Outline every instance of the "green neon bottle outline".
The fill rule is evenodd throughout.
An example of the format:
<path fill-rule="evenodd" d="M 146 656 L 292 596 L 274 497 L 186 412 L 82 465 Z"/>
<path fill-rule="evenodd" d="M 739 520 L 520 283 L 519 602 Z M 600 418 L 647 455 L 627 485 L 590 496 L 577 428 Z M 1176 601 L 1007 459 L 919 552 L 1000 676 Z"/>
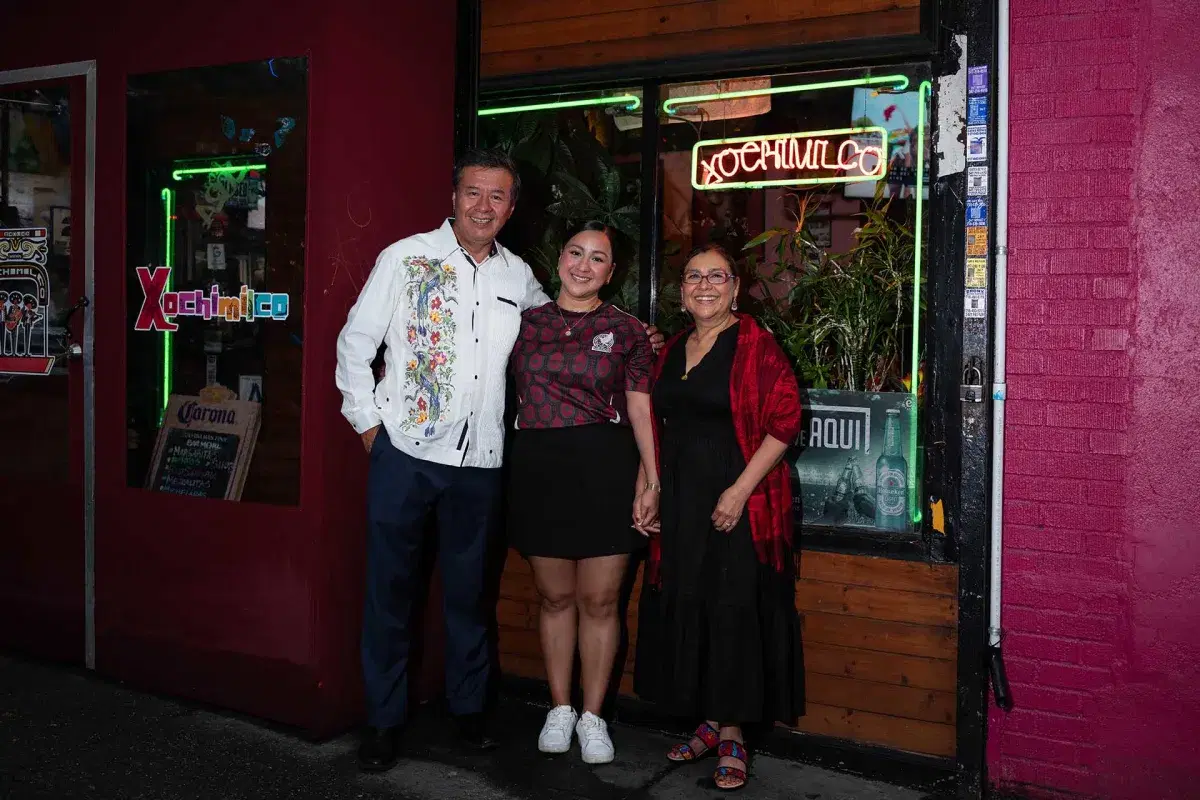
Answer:
<path fill-rule="evenodd" d="M 668 115 L 677 116 L 676 107 L 694 105 L 702 103 L 750 97 L 795 93 L 836 88 L 888 85 L 900 92 L 909 86 L 909 78 L 904 75 L 888 75 L 883 76 L 838 80 L 791 86 L 773 87 L 762 89 L 745 90 L 667 99 L 662 104 L 662 111 Z"/>
<path fill-rule="evenodd" d="M 696 177 L 700 148 L 759 141 L 771 141 L 795 138 L 813 138 L 838 135 L 875 134 L 881 136 L 882 147 L 886 148 L 888 140 L 888 130 L 878 126 L 810 131 L 698 141 L 693 147 L 690 179 L 693 188 L 700 191 L 765 188 L 783 186 L 801 186 L 827 184 L 844 184 L 860 182 L 876 182 L 886 177 L 888 162 L 884 151 L 882 162 L 882 172 L 876 175 L 777 179 L 759 181 L 729 182 L 707 185 L 697 184 Z"/>
<path fill-rule="evenodd" d="M 257 170 L 267 170 L 267 163 L 251 163 L 239 165 L 216 165 L 207 167 L 187 168 L 174 169 L 171 174 L 173 179 L 177 181 L 183 180 L 185 176 L 203 174 L 221 174 Z"/>
<path fill-rule="evenodd" d="M 914 275 L 911 358 L 911 380 L 912 420 L 909 427 L 909 482 L 910 504 L 914 524 L 919 526 L 923 518 L 923 512 L 917 500 L 916 464 L 917 458 L 917 438 L 919 370 L 920 313 L 922 266 L 924 193 L 925 189 L 925 147 L 927 116 L 927 104 L 932 92 L 932 81 L 925 80 L 920 83 L 918 89 L 918 112 L 915 193 L 914 258 Z"/>
<path fill-rule="evenodd" d="M 568 108 L 579 108 L 597 106 L 624 105 L 626 111 L 637 111 L 641 106 L 641 98 L 631 94 L 604 97 L 500 107 L 478 110 L 477 115 L 481 117 L 537 111 L 554 110 Z"/>
<path fill-rule="evenodd" d="M 175 191 L 169 188 L 163 188 L 160 195 L 163 204 L 164 226 L 163 266 L 173 270 L 175 243 Z M 164 420 L 172 388 L 173 354 L 172 331 L 163 331 L 162 364 L 162 405 L 160 411 L 159 425 L 161 426 Z M 173 291 L 173 272 L 168 274 L 164 291 Z"/>

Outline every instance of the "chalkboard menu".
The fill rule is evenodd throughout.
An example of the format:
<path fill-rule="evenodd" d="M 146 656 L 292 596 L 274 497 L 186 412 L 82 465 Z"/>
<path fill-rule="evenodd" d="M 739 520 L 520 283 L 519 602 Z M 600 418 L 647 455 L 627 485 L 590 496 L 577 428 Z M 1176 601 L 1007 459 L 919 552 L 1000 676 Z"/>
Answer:
<path fill-rule="evenodd" d="M 199 396 L 171 395 L 157 440 L 147 486 L 152 491 L 203 498 L 239 500 L 260 427 L 260 404 L 238 400 L 227 390 L 206 387 Z"/>
<path fill-rule="evenodd" d="M 155 476 L 154 490 L 175 494 L 221 499 L 226 495 L 237 465 L 239 438 L 236 434 L 177 428 L 168 429 L 159 470 Z"/>

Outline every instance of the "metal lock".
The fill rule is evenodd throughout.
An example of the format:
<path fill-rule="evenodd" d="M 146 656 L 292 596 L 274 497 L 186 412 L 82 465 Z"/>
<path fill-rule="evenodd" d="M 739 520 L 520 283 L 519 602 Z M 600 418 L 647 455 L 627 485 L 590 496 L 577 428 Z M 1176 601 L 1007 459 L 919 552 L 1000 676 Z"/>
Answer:
<path fill-rule="evenodd" d="M 964 370 L 962 383 L 960 387 L 960 400 L 964 402 L 979 403 L 983 401 L 982 371 L 975 364 L 970 364 Z"/>

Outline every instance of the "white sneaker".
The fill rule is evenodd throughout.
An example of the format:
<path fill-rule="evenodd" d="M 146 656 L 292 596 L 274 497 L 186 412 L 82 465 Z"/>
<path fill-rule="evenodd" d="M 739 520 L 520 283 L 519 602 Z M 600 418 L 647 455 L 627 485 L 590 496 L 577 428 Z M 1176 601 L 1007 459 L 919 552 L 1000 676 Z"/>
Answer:
<path fill-rule="evenodd" d="M 563 705 L 554 708 L 547 714 L 546 721 L 538 738 L 538 750 L 544 753 L 566 753 L 571 747 L 572 730 L 578 718 L 576 713 L 570 705 Z"/>
<path fill-rule="evenodd" d="M 579 720 L 575 728 L 580 744 L 583 761 L 588 764 L 604 764 L 614 761 L 614 748 L 608 733 L 606 722 L 590 712 L 585 712 Z"/>

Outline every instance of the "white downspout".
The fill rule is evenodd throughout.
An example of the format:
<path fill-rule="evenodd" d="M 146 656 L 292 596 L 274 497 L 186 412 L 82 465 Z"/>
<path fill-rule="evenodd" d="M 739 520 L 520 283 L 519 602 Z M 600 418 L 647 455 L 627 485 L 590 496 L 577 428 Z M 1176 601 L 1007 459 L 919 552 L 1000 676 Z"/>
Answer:
<path fill-rule="evenodd" d="M 998 648 L 1001 638 L 1001 609 L 1005 433 L 1007 274 L 1008 246 L 1009 132 L 1009 38 L 1010 16 L 1009 0 L 998 0 L 998 38 L 996 59 L 997 79 L 996 128 L 997 143 L 995 213 L 995 263 L 992 450 L 991 479 L 990 601 L 989 646 Z"/>

